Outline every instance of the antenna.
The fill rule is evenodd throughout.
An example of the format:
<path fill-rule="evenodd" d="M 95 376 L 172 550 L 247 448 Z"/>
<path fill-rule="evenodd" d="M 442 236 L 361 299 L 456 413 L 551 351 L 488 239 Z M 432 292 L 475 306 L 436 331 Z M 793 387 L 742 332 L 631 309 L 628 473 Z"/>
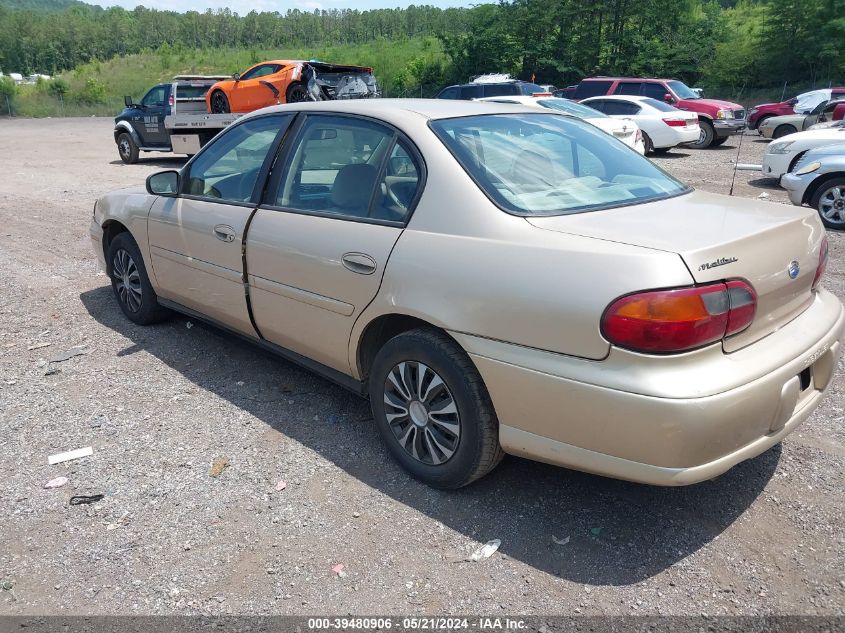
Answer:
<path fill-rule="evenodd" d="M 738 166 L 740 157 L 742 142 L 745 135 L 745 129 L 740 134 L 740 139 L 737 151 L 736 159 L 735 159 L 733 175 L 729 192 L 729 196 L 733 196 L 734 185 Z"/>

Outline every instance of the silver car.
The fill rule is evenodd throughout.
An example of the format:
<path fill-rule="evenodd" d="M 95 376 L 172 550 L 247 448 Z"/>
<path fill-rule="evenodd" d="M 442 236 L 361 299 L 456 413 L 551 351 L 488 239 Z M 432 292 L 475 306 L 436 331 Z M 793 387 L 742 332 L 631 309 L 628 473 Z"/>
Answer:
<path fill-rule="evenodd" d="M 828 228 L 841 230 L 845 229 L 845 142 L 809 150 L 797 161 L 792 170 L 781 178 L 781 185 L 787 190 L 792 203 L 799 206 L 807 204 L 817 210 L 824 225 Z"/>

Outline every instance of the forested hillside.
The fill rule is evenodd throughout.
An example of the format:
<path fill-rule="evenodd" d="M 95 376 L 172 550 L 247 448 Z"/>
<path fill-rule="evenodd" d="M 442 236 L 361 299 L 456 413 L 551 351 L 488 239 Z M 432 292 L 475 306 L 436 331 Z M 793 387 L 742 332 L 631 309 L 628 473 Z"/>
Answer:
<path fill-rule="evenodd" d="M 78 0 L 0 0 L 0 8 L 19 9 L 41 12 L 53 12 L 62 11 L 73 6 L 92 6 Z"/>
<path fill-rule="evenodd" d="M 58 13 L 4 7 L 0 3 L 0 71 L 51 74 L 76 69 L 68 78 L 72 97 L 75 82 L 87 90 L 83 100 L 108 99 L 116 76 L 100 76 L 101 63 L 114 57 L 138 55 L 137 59 L 162 60 L 160 74 L 200 67 L 216 72 L 243 70 L 243 62 L 296 49 L 309 59 L 329 49 L 333 61 L 362 61 L 374 67 L 388 97 L 400 94 L 432 94 L 437 87 L 485 72 L 504 72 L 562 86 L 594 74 L 625 74 L 678 77 L 717 95 L 736 97 L 755 91 L 780 92 L 785 84 L 798 89 L 845 83 L 845 0 L 505 0 L 464 9 L 442 9 L 426 6 L 366 11 L 342 9 L 236 15 L 227 10 L 179 13 L 138 8 L 131 10 L 76 5 Z M 244 54 L 214 55 L 215 63 L 196 63 L 205 52 L 225 50 Z M 0 0 L 21 3 L 60 3 L 74 0 Z M 109 67 L 113 73 L 128 72 L 132 64 L 116 63 Z M 134 78 L 139 82 L 153 77 L 148 73 Z M 360 51 L 368 51 L 369 59 L 360 59 Z M 54 92 L 68 91 L 60 85 Z"/>

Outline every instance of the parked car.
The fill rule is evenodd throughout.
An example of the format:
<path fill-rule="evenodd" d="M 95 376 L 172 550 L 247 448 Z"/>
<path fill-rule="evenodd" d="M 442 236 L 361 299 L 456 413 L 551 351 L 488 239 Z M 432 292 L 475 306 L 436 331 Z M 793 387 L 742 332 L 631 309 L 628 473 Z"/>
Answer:
<path fill-rule="evenodd" d="M 436 99 L 469 100 L 487 97 L 510 95 L 514 96 L 523 95 L 530 95 L 547 92 L 540 85 L 515 79 L 506 74 L 489 74 L 476 77 L 471 83 L 449 86 L 444 88 L 436 95 Z"/>
<path fill-rule="evenodd" d="M 845 230 L 845 139 L 843 142 L 810 150 L 803 154 L 791 170 L 781 178 L 781 184 L 787 191 L 792 203 L 799 206 L 806 204 L 817 210 L 824 225 L 830 229 Z"/>
<path fill-rule="evenodd" d="M 794 168 L 800 158 L 809 150 L 833 144 L 845 142 L 845 128 L 827 128 L 827 129 L 799 132 L 772 142 L 768 147 L 763 160 L 762 171 L 765 176 L 779 179 Z"/>
<path fill-rule="evenodd" d="M 808 113 L 821 103 L 835 99 L 845 98 L 845 88 L 835 88 L 831 89 L 811 91 L 781 102 L 756 105 L 748 111 L 747 123 L 749 129 L 756 129 L 771 117 L 798 114 L 804 114 Z"/>
<path fill-rule="evenodd" d="M 845 99 L 827 101 L 820 103 L 809 114 L 797 114 L 773 117 L 769 118 L 759 126 L 759 132 L 763 137 L 776 139 L 805 130 L 820 123 L 842 120 L 845 116 Z"/>
<path fill-rule="evenodd" d="M 592 97 L 579 102 L 615 118 L 630 119 L 636 123 L 641 130 L 646 154 L 651 153 L 664 153 L 679 145 L 697 141 L 699 137 L 699 124 L 697 114 L 680 110 L 664 102 L 647 97 L 618 95 L 611 97 Z"/>
<path fill-rule="evenodd" d="M 710 479 L 779 443 L 817 408 L 837 366 L 845 316 L 840 300 L 820 285 L 827 258 L 826 235 L 815 211 L 695 191 L 579 118 L 508 104 L 394 99 L 290 104 L 246 115 L 221 133 L 182 168 L 149 175 L 146 188 L 116 191 L 98 199 L 90 229 L 94 251 L 110 279 L 119 308 L 134 324 L 150 324 L 177 310 L 237 332 L 261 347 L 301 364 L 369 398 L 376 425 L 391 455 L 415 476 L 436 487 L 462 487 L 493 469 L 505 452 L 604 475 L 660 485 L 682 485 Z"/>
<path fill-rule="evenodd" d="M 380 93 L 372 68 L 311 61 L 271 60 L 254 65 L 241 74 L 236 73 L 231 79 L 217 83 L 207 93 L 207 107 L 209 113 L 249 112 L 274 104 L 341 99 L 355 99 L 379 97 Z"/>
<path fill-rule="evenodd" d="M 476 100 L 483 102 L 518 104 L 536 108 L 542 108 L 582 119 L 610 134 L 641 154 L 645 154 L 645 144 L 640 130 L 637 124 L 631 119 L 626 119 L 619 121 L 593 108 L 568 100 L 550 96 L 511 96 L 507 97 L 491 97 Z"/>
<path fill-rule="evenodd" d="M 699 149 L 723 144 L 730 136 L 742 132 L 745 128 L 745 111 L 742 105 L 725 101 L 704 98 L 680 81 L 672 79 L 659 79 L 612 77 L 594 77 L 580 81 L 573 98 L 579 101 L 590 97 L 610 95 L 621 95 L 644 96 L 668 103 L 679 109 L 697 113 L 699 120 L 699 140 L 689 146 Z"/>
<path fill-rule="evenodd" d="M 133 164 L 138 161 L 141 152 L 171 152 L 192 155 L 220 131 L 240 116 L 236 114 L 208 114 L 206 107 L 206 93 L 221 77 L 193 75 L 176 75 L 171 82 L 155 85 L 137 102 L 130 96 L 124 96 L 125 108 L 115 117 L 113 134 L 120 158 L 124 163 Z"/>

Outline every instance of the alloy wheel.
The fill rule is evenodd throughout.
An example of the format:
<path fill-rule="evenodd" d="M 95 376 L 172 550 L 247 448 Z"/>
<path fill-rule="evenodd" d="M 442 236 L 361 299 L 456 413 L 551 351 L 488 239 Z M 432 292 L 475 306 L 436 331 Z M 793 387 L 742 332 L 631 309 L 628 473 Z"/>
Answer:
<path fill-rule="evenodd" d="M 841 185 L 834 185 L 823 192 L 819 199 L 819 212 L 829 223 L 845 225 L 845 186 Z"/>
<path fill-rule="evenodd" d="M 429 465 L 441 465 L 454 455 L 460 441 L 461 423 L 455 400 L 445 382 L 434 370 L 422 363 L 414 361 L 403 361 L 394 366 L 385 380 L 383 396 L 387 421 L 395 439 L 404 450 L 416 460 Z"/>
<path fill-rule="evenodd" d="M 134 313 L 140 311 L 142 299 L 142 291 L 140 275 L 137 266 L 130 254 L 123 248 L 116 251 L 112 263 L 112 275 L 119 300 L 125 305 L 127 309 Z"/>
<path fill-rule="evenodd" d="M 119 145 L 119 151 L 122 157 L 128 158 L 131 154 L 131 148 L 128 140 L 125 137 L 120 140 Z"/>

